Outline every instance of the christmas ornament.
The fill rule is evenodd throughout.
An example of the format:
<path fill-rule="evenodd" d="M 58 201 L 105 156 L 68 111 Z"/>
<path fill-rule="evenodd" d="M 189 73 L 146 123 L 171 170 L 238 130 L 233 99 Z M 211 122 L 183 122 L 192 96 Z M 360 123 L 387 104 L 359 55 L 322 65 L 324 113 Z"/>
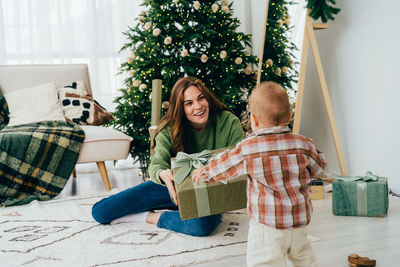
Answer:
<path fill-rule="evenodd" d="M 224 0 L 220 3 L 224 6 L 227 6 L 228 4 L 228 0 Z"/>
<path fill-rule="evenodd" d="M 142 92 L 148 87 L 144 84 L 141 84 L 139 87 L 139 91 Z"/>
<path fill-rule="evenodd" d="M 223 49 L 220 53 L 220 57 L 221 59 L 225 59 L 227 55 L 227 52 L 224 50 Z"/>
<path fill-rule="evenodd" d="M 169 36 L 164 39 L 164 44 L 168 45 L 172 43 L 172 38 Z"/>
<path fill-rule="evenodd" d="M 245 73 L 246 75 L 250 75 L 252 73 L 252 69 L 251 66 L 248 65 L 245 69 Z"/>
<path fill-rule="evenodd" d="M 129 72 L 132 77 L 134 75 L 136 71 L 134 70 L 132 70 Z"/>
<path fill-rule="evenodd" d="M 138 16 L 138 20 L 141 22 L 143 22 L 145 18 L 144 16 Z"/>
<path fill-rule="evenodd" d="M 218 4 L 213 4 L 211 8 L 214 13 L 217 12 L 219 8 Z"/>
<path fill-rule="evenodd" d="M 278 67 L 275 71 L 276 76 L 277 75 L 280 75 L 281 73 L 281 69 L 279 68 Z"/>
<path fill-rule="evenodd" d="M 167 101 L 165 101 L 163 102 L 161 107 L 163 108 L 161 109 L 168 109 L 169 107 L 169 102 Z"/>
<path fill-rule="evenodd" d="M 235 60 L 235 64 L 241 64 L 243 60 L 242 59 L 241 57 L 237 57 Z"/>
<path fill-rule="evenodd" d="M 199 1 L 195 1 L 193 4 L 193 7 L 197 10 L 199 10 L 200 6 L 200 2 Z"/>
<path fill-rule="evenodd" d="M 204 63 L 206 63 L 208 60 L 207 54 L 206 56 L 204 53 L 201 57 L 201 61 Z"/>
<path fill-rule="evenodd" d="M 223 6 L 222 9 L 223 12 L 228 13 L 229 11 L 229 7 L 227 6 Z"/>
<path fill-rule="evenodd" d="M 141 84 L 142 83 L 138 80 L 136 80 L 133 82 L 133 86 L 135 87 L 139 87 Z"/>
<path fill-rule="evenodd" d="M 143 12 L 142 10 L 140 14 L 143 16 L 147 14 L 146 11 L 143 10 Z"/>
<path fill-rule="evenodd" d="M 286 74 L 288 72 L 288 68 L 286 67 L 282 67 L 282 72 Z"/>
<path fill-rule="evenodd" d="M 278 26 L 281 27 L 283 26 L 283 22 L 280 18 L 278 21 L 277 19 Z"/>
<path fill-rule="evenodd" d="M 268 59 L 266 62 L 266 63 L 268 66 L 273 64 L 273 63 L 272 59 Z"/>
<path fill-rule="evenodd" d="M 148 30 L 152 28 L 152 23 L 150 22 L 146 22 L 144 26 L 145 29 Z"/>
<path fill-rule="evenodd" d="M 189 55 L 188 50 L 184 49 L 181 51 L 182 58 L 183 57 L 185 57 Z"/>
<path fill-rule="evenodd" d="M 153 31 L 153 35 L 156 36 L 158 36 L 161 32 L 162 31 L 158 28 L 155 28 Z"/>

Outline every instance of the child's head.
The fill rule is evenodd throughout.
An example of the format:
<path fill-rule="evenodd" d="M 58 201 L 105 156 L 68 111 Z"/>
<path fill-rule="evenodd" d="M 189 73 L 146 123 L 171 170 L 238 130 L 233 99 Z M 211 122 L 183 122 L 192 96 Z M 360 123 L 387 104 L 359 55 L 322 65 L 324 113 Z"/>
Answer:
<path fill-rule="evenodd" d="M 291 114 L 288 94 L 282 87 L 282 86 L 274 82 L 263 82 L 258 86 L 254 89 L 250 96 L 249 101 L 250 110 L 251 114 L 251 120 L 252 130 L 254 131 L 261 128 L 265 128 L 287 124 L 290 120 Z"/>

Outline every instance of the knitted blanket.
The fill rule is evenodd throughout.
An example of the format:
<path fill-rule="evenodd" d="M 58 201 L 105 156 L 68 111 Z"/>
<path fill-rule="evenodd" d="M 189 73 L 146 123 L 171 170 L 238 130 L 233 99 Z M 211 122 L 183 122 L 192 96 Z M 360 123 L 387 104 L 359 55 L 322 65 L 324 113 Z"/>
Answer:
<path fill-rule="evenodd" d="M 0 206 L 24 205 L 34 200 L 48 200 L 58 195 L 64 187 L 72 173 L 79 156 L 80 149 L 84 139 L 84 132 L 79 126 L 73 123 L 61 121 L 46 121 L 42 122 L 17 126 L 8 126 L 0 125 Z"/>

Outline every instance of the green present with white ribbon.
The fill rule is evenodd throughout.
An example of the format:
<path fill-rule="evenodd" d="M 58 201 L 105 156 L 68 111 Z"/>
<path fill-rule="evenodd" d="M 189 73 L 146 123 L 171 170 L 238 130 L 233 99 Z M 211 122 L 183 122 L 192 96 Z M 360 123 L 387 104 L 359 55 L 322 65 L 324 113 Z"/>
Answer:
<path fill-rule="evenodd" d="M 388 185 L 386 177 L 380 177 L 369 172 L 367 172 L 365 176 L 340 176 L 335 179 L 332 184 L 332 210 L 335 215 L 350 216 L 358 216 L 381 217 L 386 216 L 389 204 L 388 195 Z"/>
<path fill-rule="evenodd" d="M 214 182 L 208 183 L 200 182 L 199 186 L 192 182 L 191 175 L 196 168 L 206 165 L 207 161 L 213 156 L 225 150 L 219 149 L 211 151 L 207 150 L 194 154 L 190 154 L 179 152 L 176 157 L 171 160 L 171 164 L 174 177 L 174 184 L 178 199 L 178 204 L 180 215 L 183 220 L 201 217 L 246 208 L 247 199 L 246 194 L 246 188 L 247 176 L 244 175 L 226 182 Z"/>

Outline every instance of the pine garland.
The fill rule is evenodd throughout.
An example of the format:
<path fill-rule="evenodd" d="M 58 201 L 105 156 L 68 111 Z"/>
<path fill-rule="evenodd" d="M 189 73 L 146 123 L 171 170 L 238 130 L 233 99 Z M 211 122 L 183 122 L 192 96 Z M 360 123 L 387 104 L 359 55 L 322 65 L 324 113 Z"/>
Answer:
<path fill-rule="evenodd" d="M 310 14 L 309 15 L 315 20 L 321 19 L 321 21 L 325 23 L 329 20 L 334 20 L 334 15 L 336 15 L 339 13 L 340 9 L 333 6 L 336 4 L 335 0 L 309 0 L 307 1 L 307 5 L 306 7 L 311 10 Z"/>

